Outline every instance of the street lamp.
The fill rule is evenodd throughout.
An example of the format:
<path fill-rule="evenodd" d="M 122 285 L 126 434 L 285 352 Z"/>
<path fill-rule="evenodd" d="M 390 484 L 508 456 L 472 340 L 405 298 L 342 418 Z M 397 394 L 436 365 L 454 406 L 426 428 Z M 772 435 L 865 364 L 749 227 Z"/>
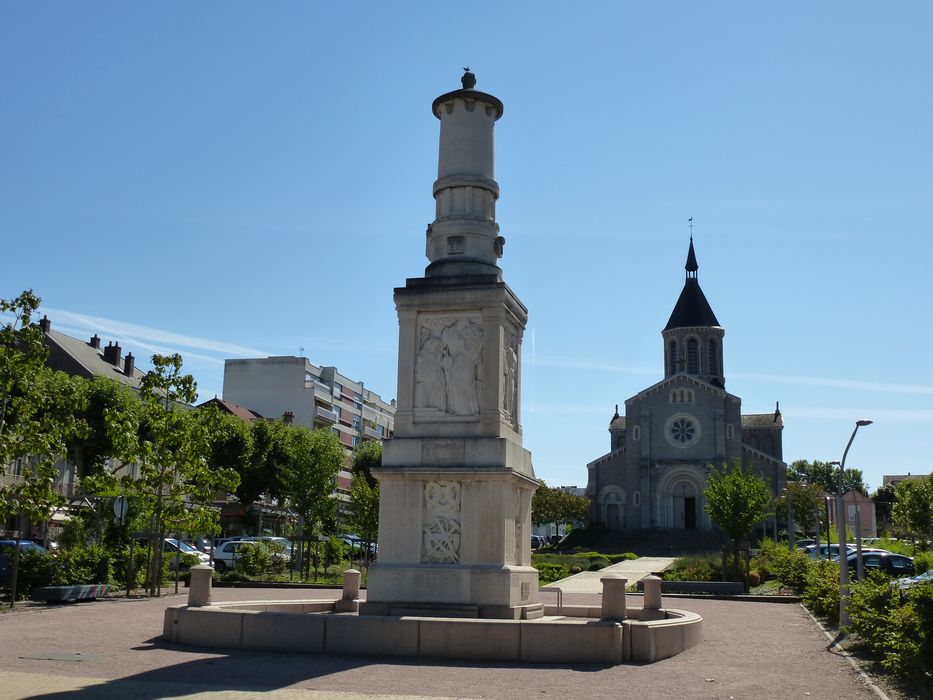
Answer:
<path fill-rule="evenodd" d="M 845 547 L 846 540 L 845 523 L 843 515 L 844 504 L 843 497 L 845 463 L 848 452 L 859 428 L 871 425 L 873 421 L 864 419 L 857 421 L 846 447 L 840 464 L 838 490 L 836 498 L 836 506 L 837 524 L 839 539 L 840 592 L 839 607 L 839 623 L 840 633 L 849 623 L 846 606 L 848 593 L 848 572 L 847 551 Z"/>

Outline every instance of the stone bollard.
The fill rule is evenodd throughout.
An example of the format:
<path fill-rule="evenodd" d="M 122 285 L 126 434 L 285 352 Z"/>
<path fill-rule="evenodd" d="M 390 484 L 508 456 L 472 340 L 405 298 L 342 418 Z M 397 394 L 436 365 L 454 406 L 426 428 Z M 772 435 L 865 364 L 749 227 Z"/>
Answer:
<path fill-rule="evenodd" d="M 348 569 L 343 573 L 344 581 L 342 596 L 341 600 L 337 601 L 334 609 L 338 612 L 358 612 L 359 608 L 359 596 L 361 576 L 361 571 L 354 569 Z"/>
<path fill-rule="evenodd" d="M 190 571 L 189 593 L 188 604 L 189 607 L 196 607 L 207 606 L 211 604 L 212 586 L 212 576 L 214 569 L 207 564 L 191 566 Z"/>
<path fill-rule="evenodd" d="M 662 607 L 661 586 L 661 580 L 658 576 L 650 575 L 643 579 L 643 590 L 644 594 L 643 603 L 643 609 L 640 618 L 642 620 L 656 620 L 665 618 L 666 614 Z"/>
<path fill-rule="evenodd" d="M 620 621 L 626 619 L 626 594 L 627 578 L 611 576 L 602 578 L 600 580 L 603 586 L 602 597 L 602 618 L 607 619 Z"/>

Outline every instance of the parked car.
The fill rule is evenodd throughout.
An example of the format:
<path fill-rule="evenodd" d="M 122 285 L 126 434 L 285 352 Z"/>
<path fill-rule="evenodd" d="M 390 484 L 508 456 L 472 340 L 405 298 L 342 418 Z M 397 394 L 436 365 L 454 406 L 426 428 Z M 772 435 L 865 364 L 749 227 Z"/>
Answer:
<path fill-rule="evenodd" d="M 926 583 L 933 583 L 933 569 L 931 569 L 919 575 L 908 577 L 904 577 L 897 579 L 896 584 L 902 591 Z"/>
<path fill-rule="evenodd" d="M 862 551 L 863 567 L 866 572 L 873 570 L 881 571 L 891 576 L 899 577 L 912 576 L 915 572 L 913 558 L 885 551 L 874 551 L 866 553 Z M 857 553 L 850 553 L 847 559 L 850 572 L 855 572 Z"/>
<path fill-rule="evenodd" d="M 530 545 L 532 549 L 537 549 L 541 547 L 543 543 L 543 539 L 540 536 L 534 535 L 531 536 L 531 541 Z"/>
<path fill-rule="evenodd" d="M 812 559 L 822 558 L 822 559 L 838 557 L 839 551 L 839 544 L 833 544 L 829 545 L 823 544 L 817 545 L 816 544 L 806 546 L 803 551 Z M 854 551 L 856 547 L 852 544 L 846 544 L 845 547 L 850 552 Z"/>
<path fill-rule="evenodd" d="M 213 565 L 216 571 L 221 572 L 235 567 L 235 562 L 244 547 L 254 547 L 258 546 L 255 541 L 247 540 L 232 540 L 222 544 L 220 547 L 215 547 L 213 553 Z"/>
<path fill-rule="evenodd" d="M 290 560 L 293 547 L 292 542 L 286 538 L 277 536 L 249 536 L 240 538 L 243 541 L 267 542 L 265 543 L 276 545 L 282 548 L 281 556 L 288 561 Z"/>
<path fill-rule="evenodd" d="M 0 542 L 0 587 L 10 587 L 12 576 L 13 559 L 16 549 L 16 539 L 2 539 Z M 29 540 L 20 540 L 19 543 L 20 554 L 27 552 L 44 552 L 48 551 L 44 547 Z"/>
<path fill-rule="evenodd" d="M 174 571 L 175 561 L 175 554 L 180 548 L 180 554 L 185 555 L 192 555 L 197 557 L 200 564 L 208 564 L 210 560 L 210 555 L 200 551 L 185 541 L 180 542 L 174 538 L 165 538 L 163 546 L 163 552 L 168 553 L 171 557 L 171 567 Z M 180 568 L 184 569 L 188 567 L 182 560 Z"/>

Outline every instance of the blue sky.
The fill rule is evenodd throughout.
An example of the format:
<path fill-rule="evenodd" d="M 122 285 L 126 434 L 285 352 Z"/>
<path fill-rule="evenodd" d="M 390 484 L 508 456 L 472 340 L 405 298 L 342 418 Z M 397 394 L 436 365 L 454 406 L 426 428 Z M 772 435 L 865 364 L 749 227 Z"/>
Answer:
<path fill-rule="evenodd" d="M 424 272 L 424 226 L 432 220 L 438 125 L 429 108 L 435 96 L 458 87 L 462 66 L 471 65 L 481 89 L 502 98 L 506 112 L 496 126 L 498 219 L 507 243 L 501 264 L 507 281 L 531 311 L 523 351 L 523 427 L 538 475 L 550 484 L 586 484 L 586 463 L 607 451 L 612 408 L 662 377 L 661 331 L 680 292 L 692 215 L 701 284 L 724 330 L 726 389 L 742 398 L 744 412 L 783 411 L 785 459 L 839 459 L 856 419 L 870 418 L 847 459 L 875 488 L 885 473 L 930 472 L 933 419 L 929 272 L 933 257 L 933 59 L 933 7 L 923 2 L 727 3 L 491 3 L 13 2 L 0 3 L 0 298 L 35 289 L 56 329 L 81 337 L 97 333 L 144 358 L 154 352 L 181 351 L 205 399 L 222 392 L 223 358 L 305 353 L 315 364 L 330 364 L 390 399 L 396 395 L 397 324 L 391 289 Z"/>

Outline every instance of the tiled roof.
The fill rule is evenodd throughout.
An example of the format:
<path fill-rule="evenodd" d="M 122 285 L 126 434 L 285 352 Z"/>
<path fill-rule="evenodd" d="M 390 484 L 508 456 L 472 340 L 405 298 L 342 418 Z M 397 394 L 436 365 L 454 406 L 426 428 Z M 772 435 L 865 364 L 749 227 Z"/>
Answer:
<path fill-rule="evenodd" d="M 783 427 L 783 421 L 782 416 L 779 412 L 775 417 L 775 413 L 769 413 L 767 414 L 748 414 L 742 415 L 742 428 L 772 428 Z"/>
<path fill-rule="evenodd" d="M 132 376 L 125 374 L 124 367 L 125 357 L 121 357 L 120 365 L 114 365 L 104 359 L 102 351 L 92 347 L 86 342 L 51 329 L 46 332 L 46 338 L 52 351 L 63 352 L 84 369 L 88 376 L 98 376 L 113 379 L 138 390 L 140 381 L 145 373 L 133 366 Z"/>
<path fill-rule="evenodd" d="M 197 406 L 198 409 L 208 405 L 216 405 L 222 410 L 238 417 L 246 422 L 251 422 L 258 419 L 262 419 L 264 417 L 257 412 L 232 402 L 226 401 L 217 397 L 213 398 Z"/>

